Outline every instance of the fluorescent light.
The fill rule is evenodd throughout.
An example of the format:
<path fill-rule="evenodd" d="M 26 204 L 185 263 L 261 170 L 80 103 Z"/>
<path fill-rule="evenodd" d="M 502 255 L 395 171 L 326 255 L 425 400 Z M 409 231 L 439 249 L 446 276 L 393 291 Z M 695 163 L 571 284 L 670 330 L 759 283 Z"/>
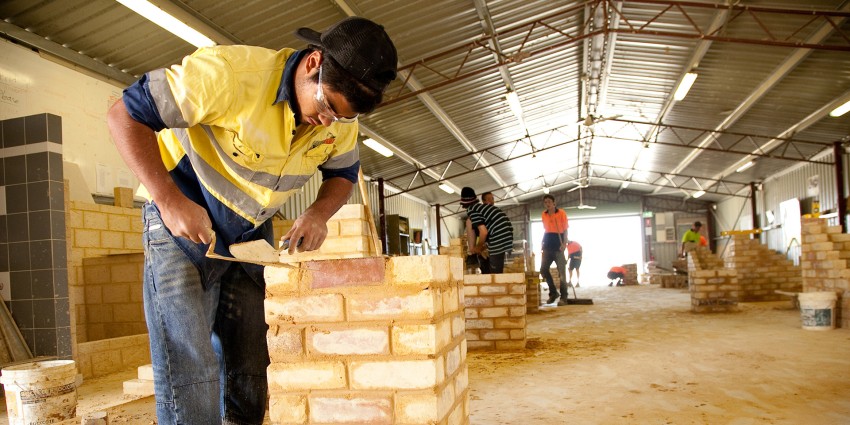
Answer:
<path fill-rule="evenodd" d="M 216 45 L 216 43 L 201 33 L 146 0 L 115 0 L 118 2 L 166 30 L 197 47 L 208 47 Z"/>
<path fill-rule="evenodd" d="M 674 100 L 679 101 L 683 100 L 686 96 L 691 87 L 695 81 L 698 75 L 695 73 L 686 73 L 679 86 L 675 92 L 674 96 Z"/>
<path fill-rule="evenodd" d="M 740 173 L 750 168 L 754 165 L 754 161 L 750 161 L 742 165 L 736 169 L 736 172 Z"/>
<path fill-rule="evenodd" d="M 506 98 L 507 102 L 513 114 L 521 121 L 523 121 L 523 113 L 522 109 L 517 93 L 513 91 L 508 91 Z"/>
<path fill-rule="evenodd" d="M 692 197 L 696 199 L 702 196 L 706 193 L 704 190 L 700 190 L 694 193 L 693 193 Z"/>
<path fill-rule="evenodd" d="M 363 144 L 374 150 L 385 157 L 389 157 L 393 156 L 393 152 L 388 148 L 371 138 L 366 138 L 368 139 L 363 140 Z"/>
<path fill-rule="evenodd" d="M 850 111 L 850 100 L 842 105 L 836 108 L 829 113 L 830 116 L 835 117 L 839 117 Z"/>
<path fill-rule="evenodd" d="M 455 190 L 447 184 L 443 183 L 438 186 L 439 188 L 447 193 L 451 194 L 455 193 Z"/>

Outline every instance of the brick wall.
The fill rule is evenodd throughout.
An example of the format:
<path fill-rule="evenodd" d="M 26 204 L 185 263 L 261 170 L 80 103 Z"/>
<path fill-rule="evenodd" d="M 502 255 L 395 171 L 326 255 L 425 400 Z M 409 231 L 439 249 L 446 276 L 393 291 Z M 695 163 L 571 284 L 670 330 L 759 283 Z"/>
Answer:
<path fill-rule="evenodd" d="M 281 256 L 281 261 L 285 262 L 294 261 L 306 261 L 348 258 L 360 258 L 378 255 L 373 244 L 364 205 L 360 204 L 347 204 L 335 213 L 327 223 L 328 231 L 327 237 L 321 248 L 315 251 L 297 253 L 293 255 L 285 254 Z M 294 222 L 293 220 L 275 220 L 273 224 L 275 239 L 273 246 L 277 247 L 280 237 L 288 232 Z"/>
<path fill-rule="evenodd" d="M 848 259 L 850 259 L 850 234 L 843 233 L 840 226 L 828 226 L 825 219 L 815 218 L 802 218 L 802 255 L 801 259 L 802 275 L 802 292 L 834 291 L 838 296 L 838 301 L 836 307 L 836 326 L 845 328 L 850 327 L 850 297 L 847 293 L 850 289 L 850 268 L 848 268 Z"/>
<path fill-rule="evenodd" d="M 78 344 L 74 358 L 78 371 L 86 378 L 95 378 L 151 363 L 148 334 L 136 335 L 82 343 Z"/>
<path fill-rule="evenodd" d="M 466 338 L 470 350 L 523 350 L 526 345 L 526 282 L 524 274 L 516 273 L 503 274 L 465 275 L 463 279 L 465 300 Z"/>
<path fill-rule="evenodd" d="M 529 314 L 539 313 L 540 309 L 539 308 L 541 304 L 540 293 L 540 284 L 541 280 L 537 273 L 525 273 L 526 287 L 526 313 Z"/>
<path fill-rule="evenodd" d="M 748 235 L 732 235 L 726 249 L 725 266 L 736 270 L 740 288 L 739 301 L 749 302 L 754 301 L 769 301 L 784 300 L 786 296 L 776 293 L 776 290 L 792 292 L 802 292 L 802 270 L 784 255 L 770 249 L 757 239 L 753 239 Z"/>
<path fill-rule="evenodd" d="M 83 271 L 86 301 L 84 305 L 79 305 L 77 311 L 78 318 L 82 316 L 88 338 L 90 341 L 147 333 L 144 315 L 142 287 L 143 289 L 142 274 L 144 262 L 144 253 L 120 254 L 83 259 Z"/>
<path fill-rule="evenodd" d="M 98 335 L 88 336 L 86 307 L 87 299 L 86 282 L 83 266 L 83 259 L 98 258 L 119 254 L 143 254 L 141 235 L 143 226 L 140 209 L 126 208 L 73 201 L 69 201 L 66 207 L 66 228 L 68 276 L 72 316 L 72 331 L 78 343 L 94 340 Z"/>
<path fill-rule="evenodd" d="M 269 368 L 270 416 L 273 423 L 292 424 L 468 424 L 468 380 L 464 331 L 462 277 L 462 259 L 445 256 L 385 257 L 302 262 L 300 269 L 266 267 L 268 340 L 271 363 Z"/>
<path fill-rule="evenodd" d="M 737 310 L 738 298 L 740 294 L 740 287 L 736 270 L 724 268 L 721 260 L 704 247 L 697 247 L 688 253 L 688 280 L 693 312 L 721 312 Z"/>

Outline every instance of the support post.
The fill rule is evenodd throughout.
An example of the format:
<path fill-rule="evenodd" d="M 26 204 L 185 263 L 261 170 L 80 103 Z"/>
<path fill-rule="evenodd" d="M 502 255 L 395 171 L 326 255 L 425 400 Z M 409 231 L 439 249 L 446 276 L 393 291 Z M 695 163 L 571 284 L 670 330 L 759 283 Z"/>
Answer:
<path fill-rule="evenodd" d="M 385 256 L 388 254 L 387 235 L 387 227 L 385 209 L 384 178 L 378 178 L 378 189 L 379 211 L 379 225 L 380 227 L 379 232 L 382 248 L 382 252 Z"/>
<path fill-rule="evenodd" d="M 751 211 L 752 223 L 752 229 L 759 229 L 760 227 L 758 214 L 757 209 L 757 198 L 756 194 L 757 190 L 757 186 L 755 182 L 751 182 L 750 185 L 751 192 L 750 195 Z"/>
<path fill-rule="evenodd" d="M 844 178 L 844 167 L 843 163 L 844 151 L 843 146 L 841 142 L 834 142 L 834 158 L 836 182 L 836 190 L 837 194 L 836 203 L 836 210 L 838 214 L 838 220 L 843 232 L 846 232 L 846 217 L 847 211 Z"/>
<path fill-rule="evenodd" d="M 441 237 L 441 229 L 442 225 L 440 211 L 440 204 L 436 204 L 435 209 L 436 221 L 435 219 L 436 225 L 436 240 L 438 252 L 439 255 L 439 248 L 442 244 Z"/>

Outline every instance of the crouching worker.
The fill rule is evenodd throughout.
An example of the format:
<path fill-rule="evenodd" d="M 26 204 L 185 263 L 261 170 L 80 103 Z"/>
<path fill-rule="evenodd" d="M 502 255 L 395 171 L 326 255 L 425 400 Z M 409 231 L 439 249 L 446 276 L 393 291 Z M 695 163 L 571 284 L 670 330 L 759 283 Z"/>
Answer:
<path fill-rule="evenodd" d="M 609 287 L 614 285 L 619 286 L 623 286 L 623 281 L 626 275 L 626 269 L 622 267 L 618 266 L 613 266 L 609 271 L 607 275 L 608 279 L 610 280 Z"/>

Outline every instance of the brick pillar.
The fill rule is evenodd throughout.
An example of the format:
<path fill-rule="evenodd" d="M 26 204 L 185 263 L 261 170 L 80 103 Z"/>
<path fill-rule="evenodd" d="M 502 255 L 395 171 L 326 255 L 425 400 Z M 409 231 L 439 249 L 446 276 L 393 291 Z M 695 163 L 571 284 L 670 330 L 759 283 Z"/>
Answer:
<path fill-rule="evenodd" d="M 465 298 L 466 336 L 470 350 L 523 350 L 526 345 L 526 314 L 527 304 L 525 294 L 526 288 L 525 275 L 518 273 L 502 274 L 467 275 L 463 276 Z"/>
<path fill-rule="evenodd" d="M 271 363 L 269 367 L 270 417 L 275 424 L 468 424 L 468 381 L 462 287 L 463 260 L 459 258 L 444 256 L 403 256 L 302 262 L 300 269 L 266 267 L 267 298 L 265 307 Z"/>
<path fill-rule="evenodd" d="M 826 220 L 821 218 L 802 218 L 802 245 L 801 266 L 803 271 L 802 292 L 833 291 L 839 296 L 836 306 L 836 327 L 850 327 L 850 278 L 850 268 L 847 263 L 850 258 L 850 234 L 843 233 L 841 226 L 828 226 Z"/>

